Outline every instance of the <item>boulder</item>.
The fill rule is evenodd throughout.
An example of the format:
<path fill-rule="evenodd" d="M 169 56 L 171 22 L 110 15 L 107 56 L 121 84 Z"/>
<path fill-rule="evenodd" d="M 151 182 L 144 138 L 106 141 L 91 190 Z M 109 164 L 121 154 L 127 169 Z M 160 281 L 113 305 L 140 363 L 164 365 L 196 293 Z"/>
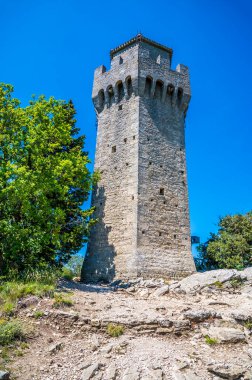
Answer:
<path fill-rule="evenodd" d="M 140 375 L 138 369 L 138 367 L 134 366 L 129 367 L 123 374 L 122 379 L 123 380 L 138 380 L 140 379 Z"/>
<path fill-rule="evenodd" d="M 201 322 L 209 318 L 220 318 L 220 314 L 214 311 L 200 310 L 190 310 L 186 312 L 185 311 L 184 316 L 185 318 L 195 322 Z"/>
<path fill-rule="evenodd" d="M 244 322 L 249 321 L 251 320 L 252 310 L 251 305 L 247 304 L 243 305 L 242 304 L 243 308 L 242 309 L 238 308 L 237 310 L 231 312 L 229 315 L 231 318 L 236 320 L 240 322 Z"/>
<path fill-rule="evenodd" d="M 240 379 L 242 375 L 246 372 L 246 368 L 243 367 L 238 365 L 229 363 L 230 364 L 222 364 L 218 363 L 220 364 L 209 364 L 207 370 L 208 368 L 208 371 L 224 379 L 233 380 Z"/>
<path fill-rule="evenodd" d="M 40 299 L 39 297 L 32 295 L 28 297 L 26 297 L 24 298 L 19 300 L 17 304 L 18 309 L 25 308 L 38 303 Z"/>
<path fill-rule="evenodd" d="M 165 285 L 161 287 L 156 290 L 152 293 L 152 297 L 159 297 L 164 295 L 168 293 L 169 291 L 169 285 Z"/>
<path fill-rule="evenodd" d="M 187 370 L 183 371 L 175 370 L 172 375 L 174 380 L 204 380 L 204 378 L 199 376 L 191 370 Z"/>
<path fill-rule="evenodd" d="M 235 328 L 223 327 L 219 327 L 211 326 L 208 331 L 207 335 L 211 338 L 215 339 L 220 343 L 237 343 L 245 340 L 245 334 L 240 330 Z"/>
<path fill-rule="evenodd" d="M 252 267 L 247 267 L 249 268 L 245 268 L 242 272 L 244 276 L 245 278 L 246 276 L 247 281 L 252 282 Z"/>
<path fill-rule="evenodd" d="M 88 367 L 84 369 L 82 373 L 81 380 L 88 380 L 92 378 L 96 371 L 98 371 L 99 367 L 100 367 L 100 363 L 94 363 L 96 364 L 92 364 L 88 366 Z"/>
<path fill-rule="evenodd" d="M 53 345 L 49 346 L 48 351 L 52 354 L 54 354 L 60 350 L 61 350 L 62 346 L 63 346 L 62 343 L 59 343 L 55 344 L 51 344 Z"/>
<path fill-rule="evenodd" d="M 246 380 L 251 380 L 252 378 L 252 368 L 248 369 L 243 375 L 243 379 Z"/>
<path fill-rule="evenodd" d="M 163 378 L 163 373 L 162 369 L 158 369 L 160 368 L 156 369 L 150 369 L 148 370 L 148 374 L 141 376 L 141 380 L 162 380 Z"/>
<path fill-rule="evenodd" d="M 244 272 L 240 272 L 234 269 L 221 269 L 217 270 L 208 271 L 203 273 L 196 273 L 192 275 L 181 280 L 177 285 L 175 289 L 179 289 L 181 291 L 185 293 L 195 292 L 199 291 L 208 286 L 212 285 L 216 283 L 224 283 L 231 280 L 236 279 L 242 280 L 245 277 L 241 274 Z"/>
<path fill-rule="evenodd" d="M 117 376 L 118 372 L 117 368 L 115 364 L 116 363 L 111 363 L 105 372 L 104 377 L 105 379 L 110 380 L 115 380 Z"/>
<path fill-rule="evenodd" d="M 9 380 L 10 378 L 10 373 L 7 371 L 1 371 L 0 369 L 0 380 Z"/>

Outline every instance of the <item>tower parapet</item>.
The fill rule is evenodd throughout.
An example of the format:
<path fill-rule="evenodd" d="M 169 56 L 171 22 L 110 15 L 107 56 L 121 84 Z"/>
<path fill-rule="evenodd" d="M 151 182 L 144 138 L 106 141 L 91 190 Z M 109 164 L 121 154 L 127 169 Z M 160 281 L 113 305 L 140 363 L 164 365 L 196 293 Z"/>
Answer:
<path fill-rule="evenodd" d="M 98 120 L 95 167 L 101 174 L 101 179 L 92 197 L 92 205 L 96 207 L 95 217 L 100 220 L 92 230 L 81 278 L 87 281 L 110 280 L 114 278 L 151 277 L 180 277 L 193 272 L 195 268 L 191 253 L 184 133 L 184 122 L 191 95 L 188 68 L 180 63 L 175 70 L 171 70 L 172 49 L 145 38 L 141 34 L 110 51 L 111 67 L 109 71 L 102 65 L 95 70 L 92 97 Z"/>
<path fill-rule="evenodd" d="M 92 96 L 95 108 L 99 114 L 103 110 L 105 106 L 110 107 L 113 103 L 118 104 L 124 96 L 127 100 L 134 92 L 135 95 L 160 98 L 163 103 L 167 100 L 171 100 L 173 104 L 178 104 L 185 110 L 187 109 L 190 99 L 189 71 L 185 65 L 179 64 L 174 71 L 171 67 L 172 49 L 166 47 L 146 38 L 141 35 L 137 35 L 136 37 L 114 49 L 110 52 L 111 60 L 111 69 L 107 71 L 105 66 L 101 65 L 95 70 L 94 81 Z"/>

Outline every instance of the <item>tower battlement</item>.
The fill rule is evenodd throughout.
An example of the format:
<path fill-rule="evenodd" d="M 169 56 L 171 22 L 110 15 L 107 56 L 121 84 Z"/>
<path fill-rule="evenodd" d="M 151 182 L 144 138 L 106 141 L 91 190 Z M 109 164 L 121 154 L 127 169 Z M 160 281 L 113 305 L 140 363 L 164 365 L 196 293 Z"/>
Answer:
<path fill-rule="evenodd" d="M 188 67 L 179 64 L 175 70 L 171 70 L 172 49 L 141 36 L 137 36 L 110 51 L 111 65 L 110 71 L 102 65 L 95 70 L 92 97 L 98 121 L 95 162 L 95 169 L 101 173 L 101 179 L 92 195 L 92 205 L 96 207 L 94 217 L 99 220 L 92 230 L 82 272 L 82 279 L 88 281 L 111 280 L 115 278 L 154 277 L 182 277 L 193 272 L 195 268 L 191 252 L 185 149 L 185 117 L 190 99 L 190 87 Z"/>
<path fill-rule="evenodd" d="M 172 49 L 166 47 L 144 37 L 138 34 L 136 37 L 121 45 L 111 51 L 111 69 L 107 71 L 104 65 L 99 67 L 95 70 L 93 90 L 92 96 L 95 107 L 98 113 L 114 104 L 119 103 L 124 96 L 126 100 L 134 93 L 135 96 L 145 96 L 158 99 L 164 103 L 167 101 L 180 106 L 183 110 L 187 109 L 190 98 L 190 89 L 188 68 L 181 64 L 176 67 L 176 71 L 171 69 Z"/>

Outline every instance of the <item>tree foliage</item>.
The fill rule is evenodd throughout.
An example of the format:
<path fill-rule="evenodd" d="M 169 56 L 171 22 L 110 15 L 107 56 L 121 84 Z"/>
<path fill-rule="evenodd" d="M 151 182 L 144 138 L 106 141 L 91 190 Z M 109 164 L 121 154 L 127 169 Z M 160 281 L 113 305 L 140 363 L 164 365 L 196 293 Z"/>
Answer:
<path fill-rule="evenodd" d="M 90 227 L 94 222 L 91 217 L 93 209 L 83 210 L 82 205 L 87 199 L 96 177 L 92 176 L 87 166 L 90 162 L 87 153 L 83 151 L 84 143 L 84 136 L 78 136 L 79 131 L 75 125 L 75 111 L 72 101 L 66 102 L 52 97 L 47 100 L 43 95 L 37 99 L 33 98 L 28 107 L 21 107 L 19 100 L 12 97 L 13 86 L 0 83 L 0 270 L 3 275 L 12 270 L 21 273 L 26 270 L 48 265 L 60 266 L 79 250 L 87 240 Z"/>
<path fill-rule="evenodd" d="M 196 258 L 196 263 L 199 269 L 233 268 L 241 269 L 252 265 L 252 211 L 251 211 L 243 215 L 242 214 L 230 215 L 220 218 L 218 225 L 218 230 L 217 234 L 211 233 L 210 238 L 204 243 L 199 245 L 198 250 L 200 256 L 198 260 Z"/>

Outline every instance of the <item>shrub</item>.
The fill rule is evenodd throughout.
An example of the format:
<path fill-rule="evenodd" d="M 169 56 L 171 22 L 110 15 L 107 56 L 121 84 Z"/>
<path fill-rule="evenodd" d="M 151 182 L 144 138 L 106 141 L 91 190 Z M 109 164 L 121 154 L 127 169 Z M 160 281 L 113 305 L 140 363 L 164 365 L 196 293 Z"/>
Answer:
<path fill-rule="evenodd" d="M 18 349 L 14 351 L 15 356 L 16 356 L 20 357 L 24 355 L 24 352 L 22 350 L 18 350 Z"/>
<path fill-rule="evenodd" d="M 251 321 L 247 321 L 244 323 L 244 327 L 248 329 L 248 330 L 252 330 L 252 319 Z"/>
<path fill-rule="evenodd" d="M 20 347 L 22 350 L 28 349 L 29 347 L 28 343 L 24 342 L 21 342 Z"/>
<path fill-rule="evenodd" d="M 3 300 L 11 302 L 15 302 L 19 299 L 26 296 L 31 295 L 35 295 L 40 297 L 45 296 L 52 296 L 54 292 L 55 286 L 51 285 L 49 285 L 37 282 L 30 282 L 26 283 L 20 282 L 7 282 L 1 285 L 0 286 L 0 296 Z"/>
<path fill-rule="evenodd" d="M 63 267 L 62 270 L 62 277 L 67 280 L 71 281 L 73 279 L 74 275 L 74 274 L 71 269 L 67 268 L 68 267 Z"/>
<path fill-rule="evenodd" d="M 122 325 L 118 325 L 110 323 L 109 323 L 107 327 L 107 332 L 110 336 L 114 337 L 118 337 L 122 335 L 124 332 L 124 327 Z"/>
<path fill-rule="evenodd" d="M 217 339 L 216 338 L 212 338 L 207 335 L 205 337 L 205 342 L 209 345 L 214 345 L 218 343 Z"/>
<path fill-rule="evenodd" d="M 54 300 L 53 307 L 55 308 L 66 307 L 64 306 L 69 307 L 73 306 L 73 301 L 69 300 L 71 299 L 65 298 L 62 294 L 58 294 L 54 296 Z"/>
<path fill-rule="evenodd" d="M 234 268 L 238 270 L 251 266 L 252 262 L 251 250 L 252 246 L 252 211 L 251 211 L 243 215 L 239 214 L 234 215 L 230 215 L 220 218 L 218 225 L 218 229 L 217 233 L 210 233 L 210 238 L 204 243 L 199 245 L 197 248 L 199 256 L 196 260 L 196 265 L 198 270 L 208 270 L 220 268 Z"/>
<path fill-rule="evenodd" d="M 24 330 L 21 323 L 17 320 L 14 320 L 10 321 L 4 321 L 6 322 L 0 324 L 0 345 L 5 346 L 6 346 L 17 340 L 21 340 L 25 338 L 25 335 Z"/>
<path fill-rule="evenodd" d="M 235 289 L 239 288 L 242 284 L 244 282 L 240 279 L 231 279 L 230 282 L 231 286 Z"/>
<path fill-rule="evenodd" d="M 11 281 L 13 282 L 5 282 L 0 285 L 0 310 L 3 315 L 10 316 L 14 314 L 17 301 L 22 298 L 29 295 L 35 295 L 39 297 L 47 296 L 51 297 L 54 295 L 55 285 L 50 285 L 42 283 L 36 282 L 28 282 L 26 283 L 18 281 L 17 282 Z"/>
<path fill-rule="evenodd" d="M 34 269 L 30 270 L 26 270 L 20 274 L 16 274 L 16 276 L 12 275 L 11 280 L 15 279 L 16 281 L 20 281 L 26 283 L 33 283 L 35 282 L 46 285 L 51 285 L 56 286 L 57 282 L 61 275 L 61 270 L 53 266 L 52 266 L 47 265 L 42 268 Z"/>
<path fill-rule="evenodd" d="M 15 306 L 12 302 L 5 302 L 1 308 L 0 309 L 4 315 L 8 316 L 12 316 L 14 314 Z"/>
<path fill-rule="evenodd" d="M 5 346 L 6 347 L 2 347 L 0 351 L 0 357 L 6 362 L 8 362 L 10 359 L 10 355 L 9 348 Z M 5 368 L 1 368 L 0 366 L 0 370 L 5 370 Z"/>
<path fill-rule="evenodd" d="M 33 315 L 35 319 L 38 319 L 44 316 L 44 312 L 42 311 L 38 311 L 40 310 L 36 311 L 35 311 Z"/>
<path fill-rule="evenodd" d="M 214 285 L 218 288 L 223 288 L 223 283 L 219 281 L 217 281 L 212 284 Z"/>

